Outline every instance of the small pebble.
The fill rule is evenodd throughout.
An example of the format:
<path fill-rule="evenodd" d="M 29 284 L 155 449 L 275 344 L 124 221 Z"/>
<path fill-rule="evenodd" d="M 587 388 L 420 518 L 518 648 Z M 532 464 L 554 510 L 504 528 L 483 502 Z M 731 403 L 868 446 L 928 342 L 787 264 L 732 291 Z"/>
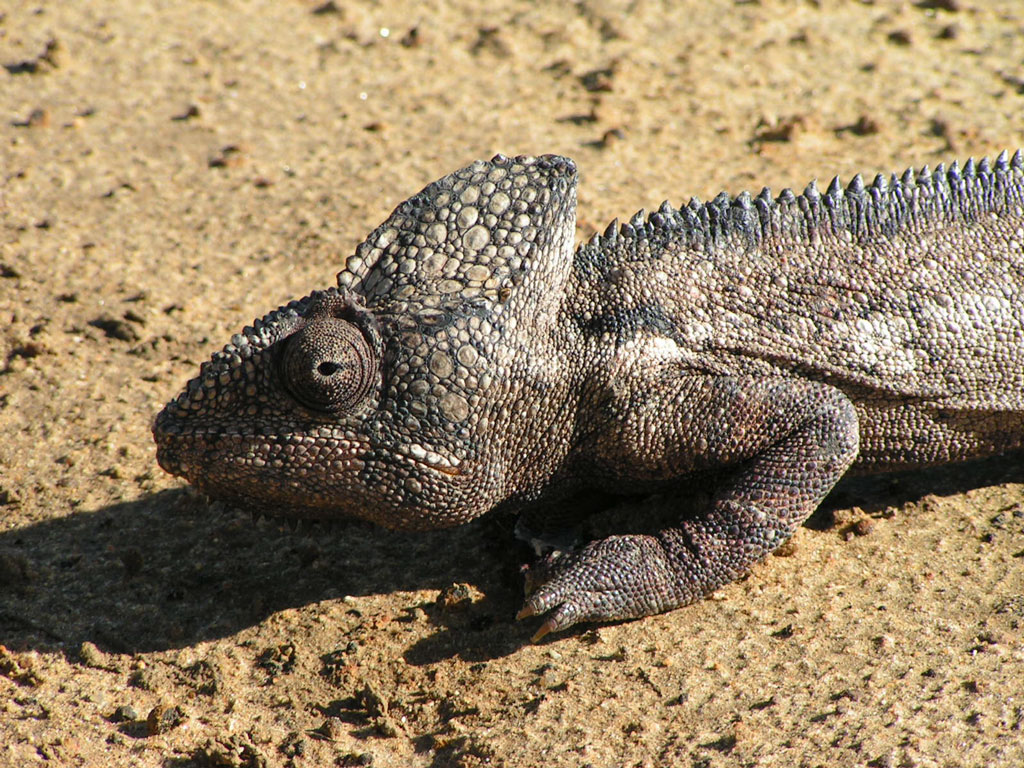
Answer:
<path fill-rule="evenodd" d="M 185 719 L 185 714 L 181 707 L 158 704 L 149 713 L 146 720 L 148 735 L 153 736 L 166 733 L 181 725 Z"/>
<path fill-rule="evenodd" d="M 79 651 L 79 656 L 83 664 L 89 667 L 98 668 L 105 668 L 109 666 L 109 660 L 106 654 L 99 649 L 95 644 L 89 641 L 86 641 L 81 644 Z"/>
<path fill-rule="evenodd" d="M 872 532 L 875 524 L 873 519 L 869 518 L 863 518 L 854 523 L 852 530 L 858 536 L 865 536 Z"/>
<path fill-rule="evenodd" d="M 138 720 L 139 716 L 137 710 L 131 705 L 120 705 L 113 713 L 110 717 L 110 722 L 132 722 Z"/>

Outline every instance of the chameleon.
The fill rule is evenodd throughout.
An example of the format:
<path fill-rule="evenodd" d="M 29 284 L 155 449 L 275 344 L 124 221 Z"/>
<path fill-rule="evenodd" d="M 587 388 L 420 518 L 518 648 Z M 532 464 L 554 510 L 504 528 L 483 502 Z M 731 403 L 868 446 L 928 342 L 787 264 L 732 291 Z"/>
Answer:
<path fill-rule="evenodd" d="M 213 498 L 287 517 L 322 520 L 360 518 L 393 529 L 420 530 L 457 526 L 495 509 L 520 512 L 522 521 L 557 520 L 581 492 L 669 493 L 709 471 L 717 477 L 706 506 L 652 532 L 615 535 L 548 552 L 526 569 L 527 597 L 518 617 L 544 616 L 534 640 L 581 622 L 633 619 L 682 607 L 739 578 L 788 540 L 846 472 L 879 472 L 968 460 L 1024 448 L 1024 161 L 1018 152 L 873 178 L 773 195 L 770 189 L 643 211 L 576 246 L 577 167 L 560 155 L 494 157 L 452 172 L 405 201 L 352 252 L 332 285 L 272 311 L 237 333 L 154 419 L 158 464 Z"/>

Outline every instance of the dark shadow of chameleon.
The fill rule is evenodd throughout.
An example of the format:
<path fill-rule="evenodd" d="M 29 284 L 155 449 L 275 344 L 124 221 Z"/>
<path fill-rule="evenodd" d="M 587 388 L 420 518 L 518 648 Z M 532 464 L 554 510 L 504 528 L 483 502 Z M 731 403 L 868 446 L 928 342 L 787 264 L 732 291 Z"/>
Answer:
<path fill-rule="evenodd" d="M 485 661 L 512 653 L 528 639 L 530 627 L 510 624 L 522 596 L 518 567 L 532 556 L 525 546 L 508 547 L 513 521 L 507 516 L 490 516 L 452 531 L 397 533 L 359 524 L 291 531 L 282 523 L 264 521 L 254 524 L 245 513 L 210 504 L 187 490 L 170 490 L 141 499 L 25 526 L 0 534 L 0 644 L 13 649 L 59 650 L 74 655 L 85 641 L 111 653 L 133 653 L 181 648 L 226 637 L 260 623 L 276 611 L 327 601 L 404 591 L 447 590 L 457 581 L 471 585 L 483 598 L 450 607 L 443 601 L 410 599 L 393 621 L 428 621 L 431 631 L 406 649 L 406 661 L 419 665 L 459 656 L 468 661 Z M 928 495 L 944 496 L 1005 482 L 1024 482 L 1024 464 L 1018 454 L 958 465 L 842 481 L 805 525 L 826 535 L 835 535 L 832 511 L 854 505 L 875 516 Z M 627 505 L 633 512 L 626 520 L 602 512 L 580 522 L 585 535 L 658 527 L 658 514 L 678 513 L 680 503 L 700 507 L 700 491 L 661 506 L 641 500 Z M 358 599 L 337 628 L 339 648 L 373 630 L 361 628 L 373 615 L 359 616 Z M 570 631 L 570 635 L 588 631 L 585 626 Z M 771 561 L 754 569 L 771 568 Z"/>

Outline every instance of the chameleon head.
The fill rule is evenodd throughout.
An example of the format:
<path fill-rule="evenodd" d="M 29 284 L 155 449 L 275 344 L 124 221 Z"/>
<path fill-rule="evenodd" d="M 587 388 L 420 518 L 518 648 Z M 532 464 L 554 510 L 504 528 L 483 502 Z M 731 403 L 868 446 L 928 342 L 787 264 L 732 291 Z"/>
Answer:
<path fill-rule="evenodd" d="M 158 415 L 153 426 L 160 466 L 214 497 L 256 507 L 268 513 L 311 518 L 362 517 L 392 528 L 444 527 L 472 519 L 507 497 L 507 467 L 523 463 L 513 453 L 527 448 L 507 437 L 526 427 L 517 400 L 531 397 L 531 367 L 539 365 L 530 340 L 552 321 L 573 250 L 576 166 L 560 157 L 510 158 L 499 156 L 444 176 L 404 203 L 358 247 L 338 277 L 339 287 L 317 292 L 274 311 L 236 335 Z"/>
<path fill-rule="evenodd" d="M 338 485 L 365 466 L 375 402 L 380 392 L 383 340 L 375 318 L 351 294 L 332 289 L 318 292 L 273 311 L 244 330 L 200 368 L 199 374 L 157 415 L 153 427 L 158 462 L 167 472 L 181 476 L 212 496 L 230 501 L 259 500 L 277 505 L 279 511 L 298 516 L 324 516 L 315 510 L 339 505 Z"/>

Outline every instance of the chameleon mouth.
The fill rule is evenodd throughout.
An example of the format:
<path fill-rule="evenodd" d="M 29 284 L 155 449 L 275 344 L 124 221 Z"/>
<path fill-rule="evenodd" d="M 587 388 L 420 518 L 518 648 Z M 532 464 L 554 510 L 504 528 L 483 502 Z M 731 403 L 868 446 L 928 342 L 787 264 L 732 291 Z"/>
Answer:
<path fill-rule="evenodd" d="M 210 486 L 210 478 L 219 476 L 222 481 L 215 484 L 231 488 L 240 477 L 253 477 L 257 479 L 274 476 L 284 485 L 300 484 L 313 467 L 328 467 L 338 475 L 361 470 L 365 464 L 364 457 L 370 446 L 364 441 L 350 436 L 278 435 L 226 428 L 207 428 L 201 431 L 188 431 L 172 421 L 158 416 L 154 429 L 157 446 L 157 461 L 164 470 L 173 475 L 181 477 L 197 487 Z"/>

